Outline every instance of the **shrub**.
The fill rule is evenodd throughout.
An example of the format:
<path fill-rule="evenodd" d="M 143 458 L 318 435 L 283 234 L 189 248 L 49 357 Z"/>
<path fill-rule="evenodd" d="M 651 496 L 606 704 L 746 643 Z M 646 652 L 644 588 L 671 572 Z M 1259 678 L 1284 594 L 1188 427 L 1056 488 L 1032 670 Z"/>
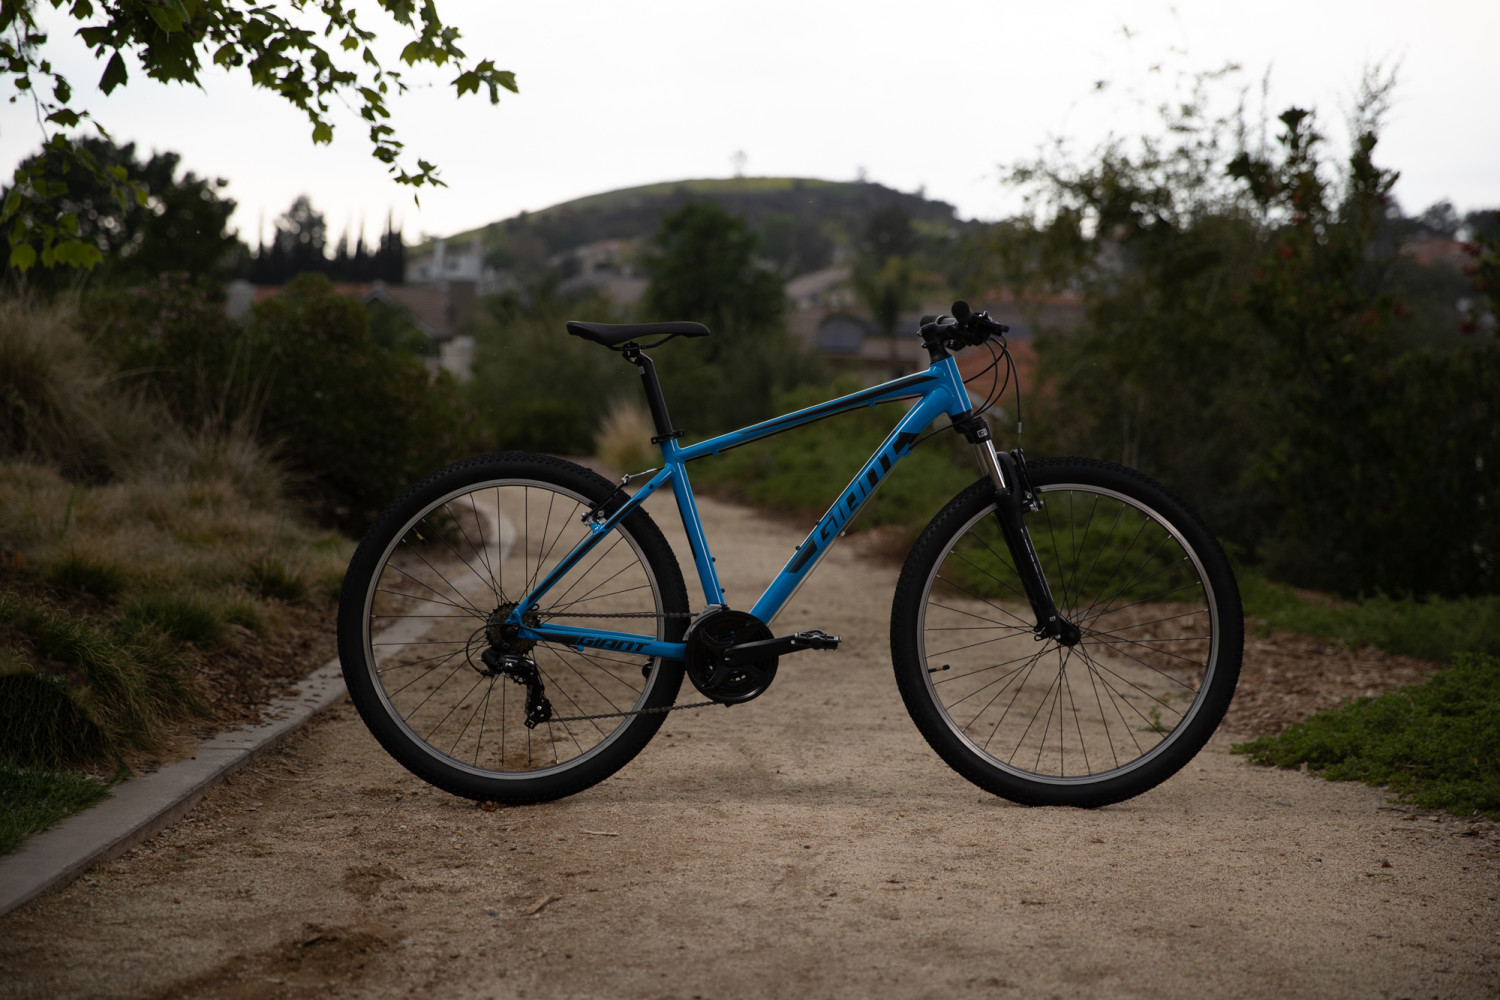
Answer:
<path fill-rule="evenodd" d="M 1275 737 L 1266 737 L 1232 748 L 1258 764 L 1290 767 L 1305 766 L 1330 780 L 1359 780 L 1371 785 L 1384 785 L 1423 808 L 1445 810 L 1461 815 L 1484 814 L 1500 819 L 1500 659 L 1479 655 L 1459 655 L 1451 668 L 1421 683 L 1374 698 L 1362 698 L 1331 712 L 1321 713 Z"/>

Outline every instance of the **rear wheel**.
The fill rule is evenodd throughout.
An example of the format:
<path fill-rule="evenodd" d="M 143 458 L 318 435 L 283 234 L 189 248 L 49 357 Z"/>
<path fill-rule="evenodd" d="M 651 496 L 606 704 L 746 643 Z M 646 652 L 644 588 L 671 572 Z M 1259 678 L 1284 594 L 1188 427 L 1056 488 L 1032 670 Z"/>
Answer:
<path fill-rule="evenodd" d="M 1242 651 L 1243 622 L 1238 590 L 1227 560 L 1205 526 L 1183 503 L 1145 475 L 1108 463 L 1076 458 L 1032 462 L 1029 477 L 1044 506 L 1024 518 L 1061 616 L 1079 628 L 1077 643 L 1035 637 L 1033 616 L 994 513 L 994 487 L 983 479 L 952 500 L 927 527 L 906 561 L 892 606 L 892 648 L 897 681 L 909 712 L 932 747 L 960 774 L 993 793 L 1026 804 L 1098 806 L 1135 796 L 1169 778 L 1201 749 L 1224 715 L 1236 685 Z"/>
<path fill-rule="evenodd" d="M 522 804 L 567 795 L 600 781 L 631 761 L 661 725 L 663 714 L 624 714 L 669 707 L 680 689 L 682 662 L 546 643 L 507 642 L 500 627 L 513 605 L 590 533 L 584 516 L 615 489 L 607 480 L 577 465 L 544 456 L 510 454 L 471 459 L 448 467 L 408 491 L 385 512 L 362 541 L 346 575 L 339 611 L 339 651 L 351 699 L 379 743 L 409 770 L 443 790 L 472 798 Z M 678 642 L 687 627 L 688 600 L 680 571 L 666 540 L 644 511 L 637 510 L 619 524 L 552 588 L 529 621 L 638 633 Z M 554 719 L 527 727 L 528 688 L 521 673 L 540 683 Z M 494 645 L 535 667 L 501 674 L 481 657 Z"/>

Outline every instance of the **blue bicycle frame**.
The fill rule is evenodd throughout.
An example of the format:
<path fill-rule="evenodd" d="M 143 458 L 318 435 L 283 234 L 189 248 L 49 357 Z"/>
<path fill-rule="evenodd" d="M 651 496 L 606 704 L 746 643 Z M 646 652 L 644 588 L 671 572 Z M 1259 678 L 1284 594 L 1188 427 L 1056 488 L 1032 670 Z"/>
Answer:
<path fill-rule="evenodd" d="M 683 447 L 672 436 L 659 441 L 664 463 L 649 482 L 615 510 L 595 512 L 588 535 L 514 607 L 508 621 L 519 626 L 519 639 L 605 649 L 672 659 L 684 659 L 686 643 L 661 641 L 646 635 L 545 624 L 524 625 L 524 617 L 609 531 L 663 486 L 671 486 L 707 605 L 723 605 L 724 597 L 704 533 L 686 468 L 686 463 L 857 408 L 906 399 L 917 399 L 816 525 L 749 611 L 764 624 L 772 621 L 893 468 L 907 455 L 923 430 L 941 414 L 956 420 L 968 416 L 971 404 L 955 359 L 947 355 L 935 358 L 927 370 Z M 980 454 L 998 487 L 1002 481 L 993 446 L 987 439 Z"/>

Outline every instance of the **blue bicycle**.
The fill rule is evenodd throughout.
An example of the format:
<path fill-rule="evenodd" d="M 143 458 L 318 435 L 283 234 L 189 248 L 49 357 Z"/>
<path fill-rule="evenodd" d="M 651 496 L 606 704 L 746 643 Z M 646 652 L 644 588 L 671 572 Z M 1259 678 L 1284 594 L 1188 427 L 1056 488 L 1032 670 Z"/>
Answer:
<path fill-rule="evenodd" d="M 375 737 L 403 766 L 440 789 L 483 801 L 524 804 L 568 795 L 602 781 L 636 757 L 673 709 L 747 702 L 767 690 L 783 657 L 810 649 L 836 649 L 839 639 L 817 630 L 777 636 L 769 624 L 928 426 L 943 419 L 971 444 L 985 474 L 933 517 L 905 562 L 892 602 L 891 645 L 896 679 L 908 711 L 934 750 L 961 775 L 995 794 L 1026 804 L 1099 806 L 1137 795 L 1170 777 L 1205 744 L 1228 708 L 1241 664 L 1243 619 L 1235 578 L 1216 540 L 1186 505 L 1145 475 L 1106 462 L 1067 458 L 1031 462 L 996 448 L 982 414 L 1013 373 L 1001 325 L 957 302 L 951 316 L 925 318 L 919 332 L 932 363 L 926 370 L 694 444 L 681 444 L 648 351 L 673 338 L 709 335 L 697 323 L 567 324 L 568 332 L 617 352 L 640 372 L 662 457 L 661 467 L 615 483 L 571 462 L 541 455 L 499 454 L 461 461 L 424 480 L 391 504 L 361 542 L 347 572 L 337 620 L 340 656 L 351 699 Z M 859 408 L 903 400 L 914 401 L 750 609 L 728 607 L 695 503 L 687 466 L 734 447 Z M 641 503 L 663 488 L 675 498 L 702 593 L 702 605 L 692 605 L 676 557 Z M 976 407 L 952 352 L 979 345 L 992 350 L 992 392 Z M 684 673 L 704 700 L 676 704 Z"/>

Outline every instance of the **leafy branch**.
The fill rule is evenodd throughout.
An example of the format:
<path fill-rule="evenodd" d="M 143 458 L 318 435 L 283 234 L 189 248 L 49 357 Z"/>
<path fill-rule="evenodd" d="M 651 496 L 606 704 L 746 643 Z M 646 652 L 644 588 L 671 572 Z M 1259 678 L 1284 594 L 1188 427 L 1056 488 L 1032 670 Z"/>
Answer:
<path fill-rule="evenodd" d="M 245 69 L 253 85 L 273 92 L 307 116 L 313 143 L 331 143 L 335 129 L 329 118 L 330 100 L 352 98 L 367 129 L 373 157 L 385 165 L 396 182 L 414 187 L 443 184 L 433 163 L 417 158 L 415 169 L 401 165 L 404 147 L 390 123 L 389 99 L 408 90 L 403 69 L 386 69 L 375 52 L 376 33 L 361 25 L 351 0 L 287 0 L 279 4 L 235 0 L 45 0 L 83 25 L 77 33 L 104 65 L 98 86 L 107 95 L 130 81 L 127 52 L 151 80 L 198 86 L 205 61 L 228 70 Z M 48 39 L 35 20 L 36 0 L 15 0 L 0 7 L 0 62 L 16 88 L 9 101 L 29 98 L 35 105 L 46 151 L 65 157 L 68 166 L 109 187 L 123 208 L 131 200 L 144 205 L 148 193 L 121 173 L 102 166 L 62 131 L 90 121 L 106 139 L 108 135 L 87 110 L 75 106 L 72 87 L 44 55 Z M 78 237 L 77 220 L 55 210 L 56 200 L 67 193 L 67 181 L 47 180 L 35 168 L 18 168 L 0 211 L 0 229 L 7 230 L 11 264 L 23 271 L 37 263 L 91 268 L 102 259 L 99 248 Z M 450 82 L 459 97 L 484 91 L 492 104 L 499 103 L 501 89 L 517 93 L 515 76 L 487 59 L 471 61 L 457 44 L 461 33 L 440 19 L 434 0 L 375 0 L 409 37 L 398 58 L 406 68 L 424 64 L 456 71 Z M 317 30 L 302 25 L 310 18 Z"/>

